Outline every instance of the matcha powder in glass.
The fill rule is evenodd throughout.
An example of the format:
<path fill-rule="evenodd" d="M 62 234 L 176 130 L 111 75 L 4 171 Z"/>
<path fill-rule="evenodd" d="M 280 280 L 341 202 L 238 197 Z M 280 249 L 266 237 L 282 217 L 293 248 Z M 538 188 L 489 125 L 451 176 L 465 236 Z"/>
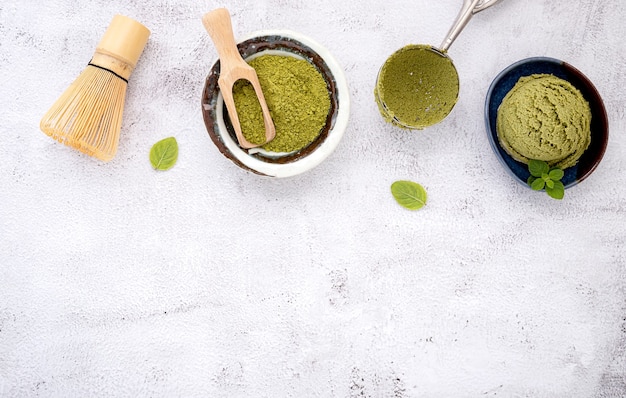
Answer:
<path fill-rule="evenodd" d="M 247 62 L 256 70 L 277 134 L 274 139 L 261 147 L 268 152 L 288 153 L 299 151 L 313 142 L 325 126 L 330 107 L 330 99 L 326 83 L 321 73 L 308 61 L 289 56 L 273 55 L 262 55 Z M 260 104 L 249 81 L 238 80 L 233 87 L 233 95 L 243 134 L 250 143 L 260 144 L 265 141 L 265 131 Z"/>

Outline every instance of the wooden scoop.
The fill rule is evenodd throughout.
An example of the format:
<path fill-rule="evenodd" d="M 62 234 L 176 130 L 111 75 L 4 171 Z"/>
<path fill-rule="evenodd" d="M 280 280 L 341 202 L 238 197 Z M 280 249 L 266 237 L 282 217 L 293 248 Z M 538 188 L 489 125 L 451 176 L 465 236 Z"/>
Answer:
<path fill-rule="evenodd" d="M 239 52 L 235 41 L 229 12 L 224 8 L 219 8 L 205 14 L 202 19 L 204 27 L 208 32 L 216 47 L 220 58 L 220 74 L 218 82 L 230 119 L 240 146 L 245 149 L 257 147 L 267 143 L 275 137 L 275 127 L 272 120 L 255 70 L 244 61 Z M 243 135 L 233 97 L 233 86 L 236 81 L 241 79 L 249 81 L 253 86 L 262 110 L 265 128 L 266 142 L 261 144 L 250 143 Z"/>

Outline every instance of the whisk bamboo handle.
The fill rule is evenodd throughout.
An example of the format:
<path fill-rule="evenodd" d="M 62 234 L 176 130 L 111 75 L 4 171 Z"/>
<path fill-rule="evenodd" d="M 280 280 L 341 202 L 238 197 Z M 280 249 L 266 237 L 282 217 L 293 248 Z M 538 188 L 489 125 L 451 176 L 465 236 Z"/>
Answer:
<path fill-rule="evenodd" d="M 115 15 L 105 33 L 96 48 L 91 64 L 98 66 L 111 71 L 123 78 L 127 81 L 134 69 L 144 49 L 150 35 L 150 31 L 142 24 L 128 17 L 121 15 Z"/>

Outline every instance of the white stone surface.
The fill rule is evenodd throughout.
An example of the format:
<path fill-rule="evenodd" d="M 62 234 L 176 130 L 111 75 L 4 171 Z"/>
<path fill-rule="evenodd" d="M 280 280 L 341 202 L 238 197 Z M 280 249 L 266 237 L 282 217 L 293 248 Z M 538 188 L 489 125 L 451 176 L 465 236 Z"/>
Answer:
<path fill-rule="evenodd" d="M 626 82 L 626 10 L 622 0 L 507 0 L 475 16 L 450 50 L 463 82 L 460 101 L 446 121 L 423 132 L 404 132 L 382 122 L 371 94 L 378 68 L 392 51 L 410 43 L 440 44 L 462 1 L 349 1 L 313 0 L 136 1 L 4 0 L 0 6 L 0 72 L 3 77 L 0 100 L 0 394 L 4 397 L 517 397 L 626 397 L 626 104 L 624 97 Z M 260 29 L 293 29 L 310 36 L 327 47 L 345 68 L 352 95 L 351 122 L 340 146 L 323 164 L 301 176 L 280 180 L 261 178 L 237 168 L 216 150 L 206 132 L 201 115 L 200 98 L 206 72 L 218 56 L 200 21 L 201 14 L 222 5 L 232 10 L 234 27 L 241 34 Z M 483 124 L 483 103 L 490 81 L 507 65 L 530 56 L 551 56 L 572 63 L 592 80 L 604 98 L 612 131 L 605 158 L 593 175 L 558 202 L 523 187 L 506 174 L 491 151 Z M 63 146 L 39 131 L 39 118 L 84 67 L 114 13 L 122 13 L 145 23 L 153 33 L 129 86 L 120 149 L 115 160 L 104 164 Z M 397 178 L 421 182 L 430 194 L 427 207 L 411 213 L 395 204 L 388 187 Z M 153 142 L 173 134 L 181 145 L 178 165 L 166 172 L 153 171 L 147 157 Z"/>

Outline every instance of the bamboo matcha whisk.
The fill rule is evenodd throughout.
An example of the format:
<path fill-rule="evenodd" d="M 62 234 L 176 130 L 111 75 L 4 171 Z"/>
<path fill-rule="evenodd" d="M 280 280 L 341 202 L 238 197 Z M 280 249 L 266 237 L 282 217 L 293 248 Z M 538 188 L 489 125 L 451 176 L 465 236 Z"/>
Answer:
<path fill-rule="evenodd" d="M 120 15 L 115 15 L 98 45 L 92 58 L 87 67 L 59 98 L 42 118 L 39 126 L 43 132 L 55 139 L 86 154 L 104 161 L 111 160 L 117 151 L 128 80 L 148 40 L 150 32 L 145 26 L 130 18 Z"/>

